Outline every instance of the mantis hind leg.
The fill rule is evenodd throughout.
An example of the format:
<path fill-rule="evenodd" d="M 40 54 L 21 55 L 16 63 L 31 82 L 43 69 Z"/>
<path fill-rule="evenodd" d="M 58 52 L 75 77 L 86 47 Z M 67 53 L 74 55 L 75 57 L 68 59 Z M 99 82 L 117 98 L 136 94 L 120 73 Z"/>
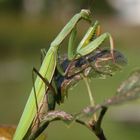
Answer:
<path fill-rule="evenodd" d="M 37 98 L 35 85 L 34 82 L 35 84 L 34 71 L 32 69 L 32 80 L 34 92 L 35 103 L 36 107 L 37 115 L 36 116 L 35 123 L 37 120 L 37 126 L 38 128 L 40 123 L 39 112 L 39 108 Z"/>

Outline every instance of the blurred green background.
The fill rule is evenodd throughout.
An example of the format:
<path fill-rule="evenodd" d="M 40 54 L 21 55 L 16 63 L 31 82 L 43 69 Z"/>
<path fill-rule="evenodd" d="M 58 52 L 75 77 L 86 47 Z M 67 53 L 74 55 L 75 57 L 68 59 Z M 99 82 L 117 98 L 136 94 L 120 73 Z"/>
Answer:
<path fill-rule="evenodd" d="M 140 26 L 131 26 L 127 23 L 120 20 L 115 10 L 104 0 L 87 1 L 85 0 L 39 0 L 14 0 L 10 1 L 6 0 L 0 0 L 0 124 L 17 124 L 19 120 L 29 95 L 32 85 L 32 68 L 35 67 L 39 69 L 41 61 L 40 56 L 40 49 L 49 47 L 50 43 L 60 31 L 62 28 L 75 13 L 79 12 L 81 8 L 90 8 L 93 14 L 93 18 L 100 21 L 102 28 L 102 32 L 109 32 L 113 35 L 115 42 L 115 48 L 123 52 L 128 60 L 128 65 L 123 70 L 115 75 L 104 80 L 98 79 L 92 80 L 90 83 L 97 103 L 101 102 L 105 99 L 115 94 L 116 89 L 120 84 L 122 80 L 126 79 L 129 73 L 134 69 L 140 66 L 139 59 L 140 61 Z M 115 111 L 116 107 L 111 107 L 108 112 L 103 123 L 103 127 L 106 135 L 109 140 L 136 140 L 140 138 L 140 122 L 136 119 L 129 122 L 121 121 L 117 121 L 111 112 Z M 90 131 L 74 123 L 70 128 L 66 129 L 66 126 L 60 122 L 57 123 L 51 124 L 48 129 L 48 140 L 77 139 L 83 140 L 86 139 L 97 139 Z M 89 104 L 87 93 L 84 83 L 80 81 L 79 85 L 69 92 L 69 97 L 62 106 L 57 108 L 65 109 L 68 112 L 73 113 L 77 112 L 84 107 Z M 87 28 L 87 25 L 83 23 L 81 26 L 78 41 Z M 132 103 L 138 106 L 139 102 L 138 101 Z M 63 48 L 67 49 L 67 45 L 65 42 Z M 140 113 L 139 109 L 136 113 Z"/>

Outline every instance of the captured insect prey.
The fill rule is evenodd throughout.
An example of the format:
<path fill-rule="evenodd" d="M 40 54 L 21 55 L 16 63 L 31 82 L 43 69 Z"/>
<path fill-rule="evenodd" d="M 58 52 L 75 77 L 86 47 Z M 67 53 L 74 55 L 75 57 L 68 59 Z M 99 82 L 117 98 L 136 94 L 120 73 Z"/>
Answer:
<path fill-rule="evenodd" d="M 63 68 L 65 71 L 70 64 L 70 67 L 67 76 L 62 76 L 56 69 L 55 74 L 55 81 L 57 88 L 58 92 L 56 92 L 60 95 L 58 95 L 58 99 L 61 100 L 62 103 L 64 99 L 64 96 L 67 96 L 68 89 L 71 88 L 76 85 L 79 81 L 83 79 L 82 75 L 89 78 L 106 78 L 106 76 L 112 76 L 116 71 L 121 70 L 122 67 L 127 64 L 127 60 L 122 53 L 116 50 L 114 50 L 114 58 L 115 62 L 110 58 L 111 54 L 109 49 L 103 49 L 99 51 L 96 51 L 86 56 L 85 56 L 73 61 L 71 65 L 70 61 L 66 58 L 61 62 L 62 69 Z"/>

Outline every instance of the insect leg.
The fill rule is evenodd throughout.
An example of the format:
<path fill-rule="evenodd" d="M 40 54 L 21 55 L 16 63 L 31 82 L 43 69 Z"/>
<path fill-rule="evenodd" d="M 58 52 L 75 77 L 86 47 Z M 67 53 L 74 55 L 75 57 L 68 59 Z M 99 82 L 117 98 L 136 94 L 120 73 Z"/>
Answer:
<path fill-rule="evenodd" d="M 73 60 L 76 54 L 76 49 L 75 51 L 74 45 L 76 37 L 77 31 L 76 32 L 76 27 L 74 28 L 73 29 L 70 35 L 68 45 L 68 60 Z"/>
<path fill-rule="evenodd" d="M 35 86 L 34 81 L 35 81 L 34 76 L 34 70 L 32 70 L 32 80 L 34 93 L 35 102 L 37 114 L 37 120 L 38 124 L 37 122 L 37 127 L 39 127 L 40 121 L 39 114 L 39 110 L 37 98 Z"/>
<path fill-rule="evenodd" d="M 80 50 L 82 48 L 86 47 L 88 44 L 99 36 L 101 31 L 100 29 L 100 25 L 98 21 L 97 21 L 91 25 L 91 28 L 90 26 L 83 38 L 79 44 L 77 48 L 77 53 L 79 49 Z"/>
<path fill-rule="evenodd" d="M 79 44 L 77 50 L 88 45 L 90 42 L 94 40 L 94 38 L 95 38 L 100 35 L 100 26 L 98 21 L 95 22 L 95 23 L 91 25 L 83 38 Z M 74 27 L 70 35 L 68 46 L 68 58 L 69 60 L 73 60 L 75 57 L 76 53 L 76 49 L 74 48 L 74 44 L 77 32 L 76 29 L 76 27 Z"/>
<path fill-rule="evenodd" d="M 48 87 L 52 92 L 53 90 L 53 94 L 56 95 L 55 89 L 53 87 L 49 82 L 49 81 L 42 76 L 34 67 L 33 70 L 42 80 Z"/>
<path fill-rule="evenodd" d="M 47 97 L 48 111 L 53 110 L 55 107 L 56 99 L 55 98 L 57 94 L 55 89 L 48 81 L 48 80 L 43 77 L 42 76 L 35 68 L 33 68 L 34 72 L 39 76 L 48 88 L 47 92 L 46 90 Z M 49 92 L 50 91 L 52 92 Z"/>
<path fill-rule="evenodd" d="M 48 111 L 54 109 L 55 103 L 55 98 L 56 92 L 52 85 L 48 82 L 48 80 L 43 77 L 42 76 L 34 67 L 33 69 L 33 73 L 36 73 L 42 80 L 45 84 L 47 87 L 48 85 L 48 88 L 46 92 L 47 96 L 47 101 L 49 100 L 49 102 L 46 103 L 48 104 Z M 35 99 L 37 111 L 37 118 L 36 118 L 38 122 L 39 125 L 40 122 L 39 113 L 42 107 L 41 108 L 42 105 L 39 106 L 41 107 L 38 107 L 38 104 L 36 96 L 38 96 L 36 94 L 35 87 L 34 85 Z M 51 93 L 47 92 L 49 91 L 53 91 Z M 51 100 L 52 101 L 54 102 L 51 102 L 50 103 L 50 98 Z M 51 98 L 53 98 L 52 100 Z"/>
<path fill-rule="evenodd" d="M 110 45 L 110 51 L 113 61 L 114 59 L 114 44 L 112 36 L 111 37 L 110 33 L 105 33 L 101 35 L 94 40 L 89 43 L 86 47 L 82 48 L 81 48 L 78 50 L 77 51 L 78 55 L 79 53 L 80 55 L 76 57 L 79 58 L 81 54 L 83 56 L 87 55 L 91 53 L 98 48 L 99 48 L 102 43 L 107 39 L 109 39 Z"/>

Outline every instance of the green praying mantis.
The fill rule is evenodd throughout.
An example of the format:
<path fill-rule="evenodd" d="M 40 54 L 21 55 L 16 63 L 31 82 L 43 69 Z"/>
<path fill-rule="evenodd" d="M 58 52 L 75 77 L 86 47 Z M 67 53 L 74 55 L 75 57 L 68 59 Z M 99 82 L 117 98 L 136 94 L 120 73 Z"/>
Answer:
<path fill-rule="evenodd" d="M 58 50 L 61 44 L 68 35 L 70 35 L 69 39 L 68 48 L 68 60 L 73 61 L 78 59 L 84 56 L 88 55 L 94 51 L 107 39 L 109 39 L 110 43 L 110 54 L 111 54 L 109 58 L 105 58 L 105 60 L 108 59 L 112 59 L 114 62 L 114 49 L 113 40 L 112 36 L 108 33 L 99 34 L 100 30 L 99 29 L 100 25 L 97 21 L 93 24 L 91 21 L 91 13 L 89 10 L 83 9 L 78 14 L 74 15 L 70 21 L 69 21 L 58 35 L 51 44 L 49 49 L 45 57 L 41 67 L 39 71 L 40 75 L 47 80 L 48 84 L 50 84 L 54 75 L 56 69 L 63 75 L 67 75 L 68 69 L 64 72 L 63 71 L 60 66 L 58 60 Z M 36 93 L 37 103 L 35 97 L 34 88 L 32 88 L 30 95 L 24 110 L 17 128 L 14 136 L 13 140 L 22 140 L 31 126 L 34 119 L 37 113 L 36 103 L 40 106 L 44 98 L 46 89 L 49 88 L 49 85 L 46 86 L 40 76 L 37 76 L 35 83 Z M 76 27 L 78 22 L 82 20 L 82 19 L 90 23 L 90 26 L 87 32 L 81 41 L 76 49 L 74 47 L 74 42 L 76 35 Z"/>

